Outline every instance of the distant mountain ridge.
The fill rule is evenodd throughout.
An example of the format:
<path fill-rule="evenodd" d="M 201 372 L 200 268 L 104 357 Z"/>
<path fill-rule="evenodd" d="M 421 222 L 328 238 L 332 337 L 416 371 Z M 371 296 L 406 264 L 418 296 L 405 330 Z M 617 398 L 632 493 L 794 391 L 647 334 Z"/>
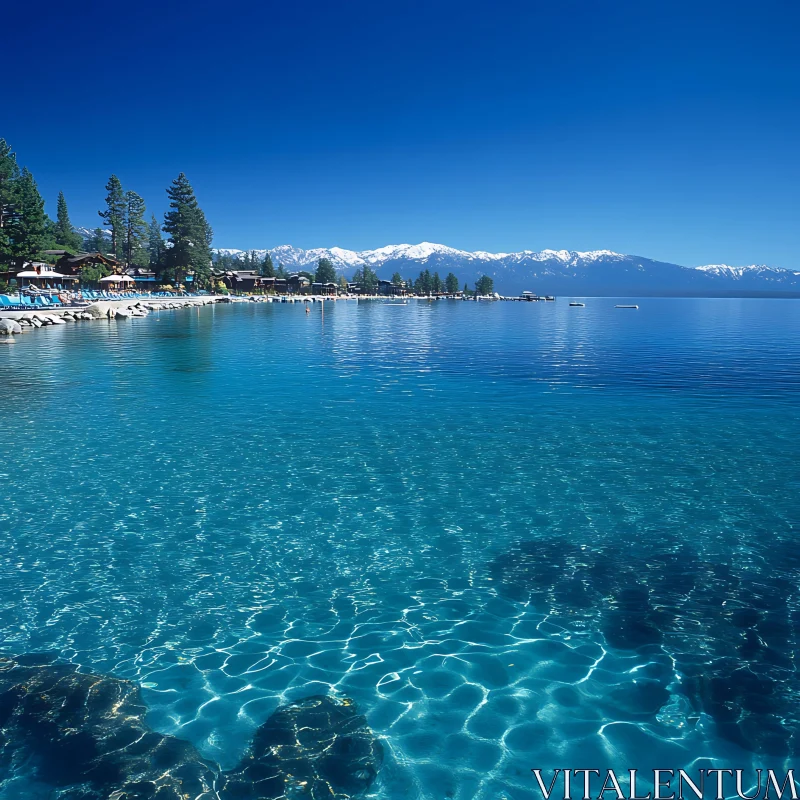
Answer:
<path fill-rule="evenodd" d="M 282 263 L 287 270 L 313 270 L 320 257 L 329 258 L 340 273 L 350 276 L 359 266 L 369 265 L 382 278 L 389 278 L 398 271 L 404 279 L 416 278 L 421 270 L 438 271 L 443 279 L 451 270 L 459 279 L 459 283 L 473 284 L 483 274 L 491 276 L 499 293 L 516 296 L 526 289 L 542 294 L 618 296 L 633 295 L 721 296 L 752 295 L 800 295 L 800 272 L 761 265 L 740 266 L 712 265 L 689 267 L 606 250 L 587 251 L 546 250 L 509 253 L 469 252 L 438 244 L 423 242 L 419 244 L 392 245 L 372 250 L 354 251 L 336 247 L 305 250 L 288 245 L 254 251 L 260 260 L 269 252 L 275 264 Z M 215 252 L 243 259 L 248 251 L 218 248 Z"/>
<path fill-rule="evenodd" d="M 226 248 L 214 249 L 215 254 L 227 254 L 240 261 L 251 251 L 262 260 L 268 251 L 275 265 L 282 263 L 288 271 L 303 270 L 313 271 L 321 257 L 329 258 L 339 273 L 349 277 L 360 267 L 368 265 L 382 278 L 390 279 L 396 271 L 405 279 L 415 279 L 422 270 L 438 271 L 442 279 L 451 271 L 458 277 L 460 286 L 466 283 L 471 286 L 484 274 L 490 276 L 500 294 L 517 295 L 527 290 L 542 294 L 616 296 L 800 296 L 800 271 L 777 268 L 764 265 L 732 266 L 721 264 L 688 267 L 608 250 L 585 251 L 546 250 L 509 253 L 470 252 L 435 243 L 390 245 L 373 250 L 355 251 L 337 247 L 304 249 L 288 245 L 250 251 Z M 86 240 L 95 234 L 84 228 L 75 228 Z"/>

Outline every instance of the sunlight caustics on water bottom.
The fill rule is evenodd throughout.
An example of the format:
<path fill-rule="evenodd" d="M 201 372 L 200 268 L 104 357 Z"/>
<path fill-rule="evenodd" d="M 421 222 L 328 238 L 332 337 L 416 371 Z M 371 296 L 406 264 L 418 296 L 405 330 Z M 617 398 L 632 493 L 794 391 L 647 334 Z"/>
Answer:
<path fill-rule="evenodd" d="M 315 694 L 352 699 L 383 746 L 383 764 L 368 794 L 377 798 L 540 798 L 530 768 L 779 767 L 798 753 L 797 605 L 800 304 L 775 300 L 637 300 L 639 311 L 616 310 L 614 298 L 587 298 L 586 305 L 422 302 L 393 307 L 375 303 L 327 303 L 324 316 L 289 305 L 234 305 L 153 314 L 146 319 L 36 330 L 0 353 L 3 503 L 0 507 L 0 655 L 51 652 L 87 671 L 139 683 L 150 729 L 183 739 L 226 771 L 237 765 L 256 731 L 278 708 Z M 0 799 L 60 796 L 17 764 L 0 764 Z"/>

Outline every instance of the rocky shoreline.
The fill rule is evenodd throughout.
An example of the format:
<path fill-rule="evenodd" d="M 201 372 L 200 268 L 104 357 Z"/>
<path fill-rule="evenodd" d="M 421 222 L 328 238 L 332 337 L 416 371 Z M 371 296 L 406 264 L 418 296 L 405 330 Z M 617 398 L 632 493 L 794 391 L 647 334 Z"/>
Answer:
<path fill-rule="evenodd" d="M 99 301 L 84 307 L 50 307 L 25 311 L 6 311 L 0 319 L 0 336 L 6 341 L 13 341 L 13 336 L 34 329 L 50 325 L 59 325 L 74 322 L 144 317 L 155 311 L 200 307 L 218 302 L 226 302 L 227 298 L 219 296 L 163 299 Z"/>

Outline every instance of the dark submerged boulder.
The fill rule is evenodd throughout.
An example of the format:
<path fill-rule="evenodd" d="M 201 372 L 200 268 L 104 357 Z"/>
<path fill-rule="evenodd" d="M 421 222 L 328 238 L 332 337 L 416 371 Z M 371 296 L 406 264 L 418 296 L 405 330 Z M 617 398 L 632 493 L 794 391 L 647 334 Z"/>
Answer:
<path fill-rule="evenodd" d="M 800 673 L 796 664 L 800 648 L 800 540 L 777 538 L 765 531 L 761 541 L 742 551 L 740 562 L 728 563 L 710 554 L 701 559 L 692 549 L 670 535 L 652 536 L 649 540 L 631 542 L 624 548 L 604 542 L 578 546 L 566 538 L 522 541 L 495 558 L 488 568 L 500 594 L 528 604 L 575 630 L 582 626 L 601 632 L 607 646 L 621 650 L 664 651 L 681 677 L 675 691 L 685 696 L 695 714 L 706 714 L 714 720 L 718 735 L 753 753 L 784 758 L 800 756 Z M 666 700 L 666 683 L 649 686 L 646 698 L 636 697 L 629 710 L 616 712 L 623 719 L 638 709 L 651 714 L 662 699 Z"/>
<path fill-rule="evenodd" d="M 671 629 L 685 599 L 696 587 L 698 571 L 694 553 L 670 536 L 662 535 L 649 542 L 632 543 L 624 548 L 606 542 L 576 545 L 566 537 L 518 542 L 508 551 L 497 556 L 490 565 L 489 572 L 499 592 L 510 599 L 528 604 L 574 630 L 600 629 L 609 647 L 628 650 L 659 644 Z"/>
<path fill-rule="evenodd" d="M 223 790 L 219 793 L 222 800 L 275 800 L 306 795 L 312 799 L 357 797 L 369 789 L 376 777 L 383 760 L 382 746 L 369 729 L 366 720 L 349 700 L 339 700 L 326 696 L 313 696 L 279 708 L 256 732 L 250 750 L 237 768 L 225 774 Z"/>
<path fill-rule="evenodd" d="M 152 731 L 145 723 L 146 708 L 135 683 L 110 677 L 79 672 L 74 665 L 55 662 L 51 656 L 28 655 L 15 658 L 0 657 L 0 768 L 13 769 L 15 764 L 33 764 L 37 779 L 57 787 L 60 800 L 264 800 L 306 796 L 312 799 L 357 797 L 371 786 L 382 763 L 383 749 L 351 701 L 316 695 L 278 708 L 257 731 L 247 754 L 237 768 L 224 775 L 216 764 L 204 758 L 186 741 Z"/>
<path fill-rule="evenodd" d="M 139 689 L 134 683 L 105 676 L 81 673 L 73 665 L 53 663 L 50 657 L 27 656 L 18 659 L 0 658 L 0 718 L 2 759 L 8 765 L 16 759 L 35 758 L 38 779 L 58 787 L 84 785 L 82 791 L 68 793 L 70 797 L 103 798 L 114 796 L 114 800 L 181 800 L 188 795 L 199 800 L 214 800 L 219 771 L 216 765 L 202 758 L 190 744 L 178 739 L 153 732 L 145 723 L 146 708 L 141 699 Z"/>

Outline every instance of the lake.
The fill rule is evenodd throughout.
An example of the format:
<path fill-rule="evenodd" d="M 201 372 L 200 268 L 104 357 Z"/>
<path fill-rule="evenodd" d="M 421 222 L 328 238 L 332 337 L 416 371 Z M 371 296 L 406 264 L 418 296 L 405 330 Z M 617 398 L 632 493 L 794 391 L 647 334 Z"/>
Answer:
<path fill-rule="evenodd" d="M 319 693 L 351 698 L 383 743 L 384 763 L 370 796 L 384 800 L 404 798 L 541 798 L 531 768 L 616 768 L 781 767 L 797 755 L 800 682 L 795 663 L 800 626 L 797 573 L 800 562 L 800 302 L 789 300 L 584 298 L 584 309 L 557 303 L 341 302 L 312 305 L 236 304 L 154 313 L 144 319 L 56 326 L 27 334 L 0 351 L 3 503 L 0 507 L 0 653 L 54 653 L 86 670 L 139 682 L 153 730 L 181 737 L 227 770 L 237 763 L 258 726 L 281 704 Z M 0 799 L 58 796 L 24 770 L 0 767 Z M 617 302 L 639 303 L 639 310 L 614 309 Z"/>

